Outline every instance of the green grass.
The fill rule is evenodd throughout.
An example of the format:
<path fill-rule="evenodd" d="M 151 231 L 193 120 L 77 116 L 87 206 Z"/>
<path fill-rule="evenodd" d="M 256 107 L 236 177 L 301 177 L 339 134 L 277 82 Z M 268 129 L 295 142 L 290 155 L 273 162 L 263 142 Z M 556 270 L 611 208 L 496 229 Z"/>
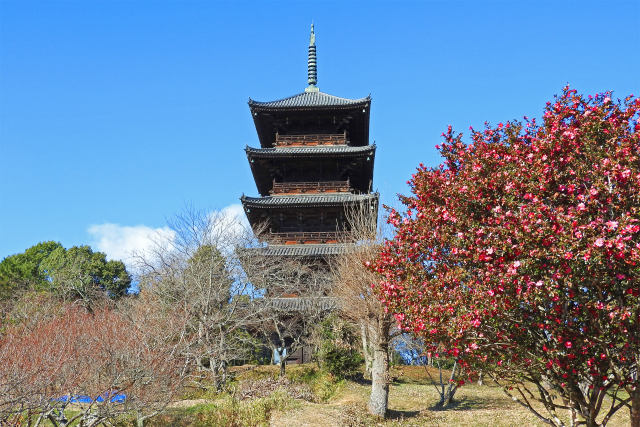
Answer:
<path fill-rule="evenodd" d="M 184 407 L 173 407 L 164 414 L 158 416 L 148 421 L 147 425 L 160 427 L 177 426 L 197 427 L 202 426 L 246 426 L 250 427 L 268 426 L 273 413 L 286 413 L 301 407 L 309 401 L 295 399 L 289 395 L 288 390 L 280 388 L 265 397 L 241 400 L 236 397 L 233 390 L 239 388 L 245 382 L 256 382 L 266 380 L 277 380 L 279 372 L 276 366 L 257 366 L 249 369 L 245 367 L 236 369 L 234 373 L 234 380 L 229 386 L 227 392 L 215 394 L 210 391 L 190 392 L 185 396 L 195 400 L 193 405 Z M 332 375 L 322 371 L 313 365 L 287 366 L 286 376 L 292 387 L 303 385 L 312 391 L 310 402 L 326 402 L 338 393 L 345 384 L 345 380 L 338 380 Z"/>
<path fill-rule="evenodd" d="M 232 427 L 251 427 L 268 426 L 272 411 L 286 411 L 300 405 L 283 391 L 277 391 L 267 397 L 248 401 L 239 401 L 228 395 L 219 398 L 209 403 L 200 404 L 186 408 L 172 409 L 166 413 L 150 420 L 147 425 L 161 427 L 178 426 L 201 427 L 209 426 Z"/>
<path fill-rule="evenodd" d="M 303 403 L 297 408 L 284 413 L 275 412 L 272 418 L 272 426 L 278 427 L 293 426 L 299 427 L 319 425 L 330 426 L 436 426 L 444 425 L 457 426 L 494 426 L 498 427 L 517 426 L 547 426 L 531 412 L 513 401 L 503 393 L 502 389 L 494 384 L 486 384 L 482 386 L 475 384 L 467 384 L 458 390 L 454 404 L 446 410 L 435 409 L 439 398 L 438 393 L 422 367 L 405 367 L 393 368 L 391 373 L 393 380 L 390 387 L 389 402 L 389 411 L 387 419 L 381 420 L 370 415 L 366 409 L 371 385 L 361 382 L 347 381 L 326 403 L 320 404 Z M 624 409 L 617 413 L 608 425 L 615 427 L 629 425 L 629 411 Z M 561 412 L 561 416 L 568 418 L 568 414 Z"/>
<path fill-rule="evenodd" d="M 366 409 L 371 386 L 365 381 L 340 380 L 312 365 L 287 366 L 288 389 L 281 387 L 263 394 L 257 393 L 257 397 L 241 399 L 237 391 L 244 382 L 275 381 L 278 377 L 278 366 L 239 367 L 235 370 L 233 382 L 227 391 L 221 393 L 207 392 L 191 393 L 188 397 L 199 399 L 177 402 L 165 413 L 148 420 L 146 425 L 152 427 L 185 426 L 189 427 L 210 426 L 248 427 L 269 426 L 279 427 L 332 426 L 386 426 L 437 426 L 441 425 L 502 427 L 513 426 L 545 426 L 530 411 L 513 401 L 496 384 L 467 384 L 458 390 L 454 404 L 445 410 L 435 409 L 439 396 L 423 367 L 396 367 L 391 370 L 388 418 L 382 420 L 370 415 Z M 607 425 L 615 427 L 629 425 L 629 410 L 621 409 Z M 292 397 L 295 388 L 307 391 L 303 400 Z M 134 418 L 124 418 L 115 425 L 122 426 L 134 425 Z M 568 418 L 568 414 L 560 413 L 561 417 Z M 436 379 L 437 369 L 431 375 Z"/>

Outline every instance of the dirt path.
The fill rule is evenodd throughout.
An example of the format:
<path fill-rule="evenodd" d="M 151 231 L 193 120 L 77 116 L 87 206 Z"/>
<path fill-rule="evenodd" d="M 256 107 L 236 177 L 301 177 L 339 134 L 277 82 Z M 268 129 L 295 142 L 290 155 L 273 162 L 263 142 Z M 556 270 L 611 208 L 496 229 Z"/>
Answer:
<path fill-rule="evenodd" d="M 341 427 L 354 425 L 353 414 L 359 410 L 355 407 L 364 405 L 361 391 L 359 387 L 348 383 L 344 388 L 337 393 L 328 403 L 321 404 L 308 402 L 303 402 L 301 407 L 282 413 L 276 413 L 271 417 L 270 424 L 273 427 L 314 427 L 318 426 L 337 427 Z"/>
<path fill-rule="evenodd" d="M 270 426 L 275 427 L 314 427 L 318 426 L 335 427 L 339 427 L 343 426 L 342 417 L 340 408 L 332 405 L 307 403 L 299 408 L 283 413 L 277 413 L 273 415 L 270 422 Z"/>

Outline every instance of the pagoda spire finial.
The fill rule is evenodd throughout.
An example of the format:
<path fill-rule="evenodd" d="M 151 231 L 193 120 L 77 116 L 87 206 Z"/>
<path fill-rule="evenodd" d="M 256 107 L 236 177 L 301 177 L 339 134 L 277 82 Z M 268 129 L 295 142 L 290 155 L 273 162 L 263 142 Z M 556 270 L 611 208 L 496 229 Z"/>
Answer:
<path fill-rule="evenodd" d="M 310 39 L 308 50 L 308 86 L 305 90 L 305 92 L 318 92 L 319 90 L 317 86 L 317 66 L 316 51 L 315 38 L 314 25 L 312 22 L 311 26 Z"/>

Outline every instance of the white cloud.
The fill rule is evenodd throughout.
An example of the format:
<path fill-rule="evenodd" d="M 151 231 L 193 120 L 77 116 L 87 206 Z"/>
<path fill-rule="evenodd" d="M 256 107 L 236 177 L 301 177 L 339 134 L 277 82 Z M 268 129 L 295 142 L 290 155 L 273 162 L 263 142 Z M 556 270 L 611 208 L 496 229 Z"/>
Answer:
<path fill-rule="evenodd" d="M 220 239 L 221 242 L 226 241 L 232 241 L 241 236 L 249 229 L 249 225 L 246 216 L 242 207 L 240 204 L 234 204 L 226 207 L 219 211 L 213 211 L 209 213 L 209 219 L 214 226 L 212 232 L 215 240 L 215 235 L 222 236 L 226 236 L 226 238 Z"/>
<path fill-rule="evenodd" d="M 145 254 L 158 242 L 174 240 L 175 232 L 168 227 L 152 228 L 144 225 L 130 226 L 123 226 L 118 224 L 106 223 L 105 224 L 93 225 L 89 227 L 87 231 L 92 237 L 92 247 L 105 253 L 108 259 L 117 260 L 122 260 L 129 268 L 133 260 L 132 257 L 135 254 Z"/>
<path fill-rule="evenodd" d="M 248 226 L 248 222 L 243 208 L 241 204 L 234 204 L 228 206 L 224 208 L 220 211 L 223 216 L 233 218 L 239 222 L 243 226 Z"/>
<path fill-rule="evenodd" d="M 175 231 L 168 227 L 151 228 L 145 225 L 127 226 L 110 223 L 91 225 L 87 230 L 92 240 L 91 246 L 95 249 L 106 253 L 108 259 L 121 260 L 126 264 L 128 268 L 133 268 L 133 254 L 145 256 L 150 250 L 160 244 L 170 244 L 175 238 Z M 241 204 L 234 204 L 217 211 L 213 211 L 208 214 L 212 224 L 215 224 L 213 233 L 222 236 L 234 237 L 241 236 L 249 226 Z M 219 241 L 229 241 L 227 238 Z"/>

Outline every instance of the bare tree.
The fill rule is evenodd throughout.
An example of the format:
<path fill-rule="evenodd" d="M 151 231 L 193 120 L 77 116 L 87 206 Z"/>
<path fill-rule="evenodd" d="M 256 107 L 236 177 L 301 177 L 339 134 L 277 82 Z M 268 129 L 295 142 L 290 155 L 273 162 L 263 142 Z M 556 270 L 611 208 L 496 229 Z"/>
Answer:
<path fill-rule="evenodd" d="M 170 240 L 159 240 L 150 252 L 137 256 L 141 290 L 154 294 L 166 308 L 179 307 L 186 321 L 180 335 L 188 344 L 185 355 L 193 368 L 193 378 L 197 386 L 206 387 L 212 382 L 218 390 L 227 380 L 228 364 L 246 359 L 258 336 L 277 355 L 283 374 L 287 359 L 304 346 L 313 326 L 333 307 L 332 298 L 328 297 L 329 273 L 327 267 L 300 258 L 265 255 L 265 245 L 236 219 L 219 213 L 209 214 L 188 208 L 169 223 L 175 237 Z"/>
<path fill-rule="evenodd" d="M 364 204 L 347 209 L 347 220 L 351 227 L 351 237 L 357 242 L 348 246 L 349 249 L 332 260 L 332 270 L 334 274 L 332 293 L 339 301 L 341 314 L 360 328 L 367 373 L 372 377 L 372 387 L 368 407 L 372 414 L 382 417 L 386 416 L 388 405 L 389 381 L 389 352 L 392 339 L 400 333 L 393 318 L 385 311 L 384 307 L 372 289 L 372 285 L 378 282 L 381 278 L 367 267 L 367 263 L 375 257 L 380 245 L 380 235 L 376 223 L 376 208 Z"/>
<path fill-rule="evenodd" d="M 151 313 L 138 314 L 135 321 L 120 311 L 107 307 L 97 308 L 90 313 L 75 304 L 48 318 L 41 318 L 33 329 L 22 325 L 10 325 L 0 340 L 0 424 L 12 422 L 39 425 L 46 420 L 54 426 L 65 426 L 77 422 L 86 426 L 94 426 L 131 412 L 137 412 L 140 426 L 145 419 L 162 411 L 180 387 L 183 370 L 177 347 L 180 343 L 168 341 L 162 334 L 167 328 L 166 321 L 161 322 Z M 74 411 L 70 415 L 65 411 L 72 402 Z"/>
<path fill-rule="evenodd" d="M 172 240 L 158 241 L 150 252 L 137 257 L 140 273 L 140 285 L 144 292 L 152 293 L 166 309 L 178 307 L 186 320 L 179 335 L 188 343 L 185 349 L 185 356 L 194 369 L 192 378 L 197 386 L 208 388 L 210 383 L 218 390 L 226 382 L 229 363 L 247 358 L 249 336 L 246 332 L 260 311 L 260 306 L 252 301 L 263 294 L 249 281 L 241 263 L 241 250 L 252 237 L 237 219 L 219 212 L 211 214 L 188 208 L 169 223 L 175 235 Z"/>
<path fill-rule="evenodd" d="M 281 376 L 285 374 L 287 361 L 297 352 L 308 348 L 310 335 L 313 329 L 335 306 L 335 299 L 328 295 L 331 279 L 326 263 L 308 258 L 276 255 L 270 254 L 266 247 L 255 246 L 242 251 L 242 261 L 243 269 L 252 285 L 262 293 L 261 297 L 253 300 L 252 306 L 257 314 L 251 332 L 260 336 L 270 347 L 273 359 L 277 359 Z"/>

